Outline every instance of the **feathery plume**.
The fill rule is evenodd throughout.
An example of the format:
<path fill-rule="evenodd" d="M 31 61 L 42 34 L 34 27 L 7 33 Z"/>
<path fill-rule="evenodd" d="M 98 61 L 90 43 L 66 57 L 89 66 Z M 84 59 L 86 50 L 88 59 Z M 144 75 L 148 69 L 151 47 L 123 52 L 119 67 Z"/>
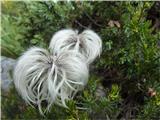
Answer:
<path fill-rule="evenodd" d="M 31 48 L 22 55 L 19 59 L 14 72 L 14 81 L 16 88 L 25 101 L 31 105 L 35 104 L 36 105 L 37 105 L 41 114 L 43 114 L 42 107 L 41 108 L 42 101 L 47 101 L 48 105 L 46 110 L 49 110 L 51 105 L 54 103 L 60 105 L 64 107 L 67 107 L 65 101 L 73 98 L 77 91 L 82 90 L 83 88 L 86 84 L 88 80 L 88 68 L 85 62 L 84 61 L 84 57 L 80 54 L 75 54 L 75 50 L 71 50 L 60 52 L 59 51 L 56 55 L 50 54 L 47 50 L 40 48 L 34 47 L 32 48 Z"/>
<path fill-rule="evenodd" d="M 92 63 L 96 57 L 100 55 L 102 50 L 102 43 L 101 39 L 94 31 L 90 30 L 86 30 L 84 31 L 80 34 L 78 34 L 78 31 L 75 31 L 71 29 L 66 29 L 59 31 L 56 33 L 54 35 L 51 40 L 49 49 L 50 48 L 53 54 L 58 54 L 56 53 L 61 52 L 67 50 L 74 50 L 78 53 L 81 53 L 85 58 L 88 64 Z"/>

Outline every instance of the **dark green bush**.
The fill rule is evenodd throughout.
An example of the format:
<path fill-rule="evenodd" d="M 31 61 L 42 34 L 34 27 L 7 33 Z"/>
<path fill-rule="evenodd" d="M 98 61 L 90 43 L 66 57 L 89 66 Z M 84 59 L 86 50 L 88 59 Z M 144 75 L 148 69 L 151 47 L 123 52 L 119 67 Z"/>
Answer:
<path fill-rule="evenodd" d="M 142 119 L 158 119 L 160 111 L 160 48 L 158 45 L 158 40 L 160 40 L 160 32 L 153 33 L 151 21 L 147 20 L 148 11 L 154 4 L 154 2 L 86 2 L 57 2 L 57 3 L 46 1 L 48 2 L 9 2 L 7 1 L 2 3 L 2 41 L 1 46 L 3 55 L 15 58 L 21 55 L 22 52 L 32 46 L 39 46 L 47 48 L 48 45 L 53 34 L 57 31 L 64 28 L 73 28 L 81 31 L 87 28 L 90 28 L 97 32 L 101 37 L 103 41 L 103 51 L 101 57 L 95 62 L 89 82 L 84 91 L 80 92 L 73 101 L 68 101 L 69 109 L 66 109 L 55 106 L 54 105 L 50 113 L 46 113 L 46 117 L 40 116 L 37 110 L 23 104 L 24 101 L 19 98 L 14 90 L 8 95 L 8 98 L 2 96 L 2 109 L 3 117 L 7 119 L 33 118 L 63 119 L 122 119 L 120 118 L 131 119 L 135 118 Z M 96 93 L 99 86 L 103 86 L 103 90 L 105 91 L 106 95 L 102 97 L 97 97 Z M 152 88 L 152 92 L 148 90 Z M 80 108 L 76 108 L 77 105 Z"/>

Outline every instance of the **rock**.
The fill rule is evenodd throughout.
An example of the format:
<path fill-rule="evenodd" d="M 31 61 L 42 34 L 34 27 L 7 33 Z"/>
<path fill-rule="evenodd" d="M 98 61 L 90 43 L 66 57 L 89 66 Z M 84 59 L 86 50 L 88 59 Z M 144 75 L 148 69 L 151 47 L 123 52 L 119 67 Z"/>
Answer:
<path fill-rule="evenodd" d="M 103 87 L 104 86 L 98 85 L 97 89 L 96 90 L 96 96 L 97 98 L 101 97 L 105 97 L 106 95 L 106 93 Z"/>
<path fill-rule="evenodd" d="M 9 58 L 2 56 L 1 57 L 1 70 L 0 68 L 1 76 L 1 89 L 4 91 L 8 92 L 10 88 L 13 84 L 13 72 L 16 62 L 17 61 L 11 58 Z"/>

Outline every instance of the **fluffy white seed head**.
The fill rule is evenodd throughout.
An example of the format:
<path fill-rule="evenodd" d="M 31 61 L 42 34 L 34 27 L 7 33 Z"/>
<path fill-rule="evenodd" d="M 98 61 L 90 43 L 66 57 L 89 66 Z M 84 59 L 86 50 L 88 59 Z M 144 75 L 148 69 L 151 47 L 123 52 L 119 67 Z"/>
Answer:
<path fill-rule="evenodd" d="M 90 30 L 86 30 L 84 31 L 80 34 L 78 34 L 78 31 L 75 31 L 71 29 L 64 29 L 66 30 L 62 30 L 56 33 L 55 34 L 52 38 L 50 44 L 50 48 L 53 54 L 58 54 L 56 53 L 61 52 L 67 50 L 72 50 L 74 49 L 77 53 L 81 53 L 85 58 L 87 63 L 89 64 L 93 62 L 95 58 L 101 54 L 102 48 L 102 43 L 101 39 L 94 31 Z"/>
<path fill-rule="evenodd" d="M 81 45 L 84 50 L 82 50 L 82 54 L 85 55 L 86 59 L 87 57 L 87 62 L 90 63 L 92 63 L 97 56 L 100 56 L 102 49 L 102 43 L 101 39 L 94 31 L 90 30 L 86 30 L 84 31 L 79 35 L 81 42 L 82 40 Z"/>
<path fill-rule="evenodd" d="M 78 34 L 77 33 L 77 32 L 71 29 L 63 29 L 65 30 L 61 30 L 55 33 L 55 34 L 52 38 L 51 43 L 50 41 L 50 46 L 48 47 L 50 47 L 53 54 L 56 54 L 62 51 L 68 50 L 69 49 L 73 47 L 74 45 L 73 40 L 74 42 Z"/>
<path fill-rule="evenodd" d="M 47 50 L 40 48 L 35 47 L 30 49 L 22 55 L 19 59 L 14 72 L 14 82 L 17 89 L 20 94 L 26 102 L 30 104 L 34 104 L 38 105 L 40 111 L 43 115 L 43 112 L 41 108 L 41 105 L 42 101 L 46 101 L 48 103 L 47 110 L 49 110 L 50 106 L 54 103 L 66 107 L 65 101 L 73 98 L 76 92 L 83 89 L 84 85 L 86 85 L 86 84 L 88 80 L 88 72 L 87 65 L 85 64 L 83 56 L 80 55 L 82 54 L 77 54 L 76 55 L 74 51 L 68 51 L 60 53 L 55 56 L 51 55 Z"/>

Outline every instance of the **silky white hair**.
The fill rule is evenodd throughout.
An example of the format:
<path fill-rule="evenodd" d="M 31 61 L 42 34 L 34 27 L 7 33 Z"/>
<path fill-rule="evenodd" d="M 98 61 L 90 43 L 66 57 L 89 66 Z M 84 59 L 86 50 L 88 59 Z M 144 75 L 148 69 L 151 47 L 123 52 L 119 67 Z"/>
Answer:
<path fill-rule="evenodd" d="M 46 110 L 49 110 L 51 105 L 53 104 L 57 104 L 64 107 L 67 107 L 66 102 L 66 100 L 72 99 L 76 93 L 77 91 L 82 90 L 87 83 L 88 79 L 88 67 L 82 54 L 78 54 L 75 50 L 71 50 L 67 49 L 62 52 L 57 46 L 55 50 L 60 51 L 53 55 L 43 48 L 34 47 L 32 48 L 31 48 L 22 55 L 19 59 L 15 68 L 14 73 L 14 81 L 16 88 L 25 101 L 31 105 L 35 104 L 36 105 L 37 105 L 41 114 L 43 114 L 42 105 L 42 101 L 47 101 L 48 104 Z M 55 45 L 53 45 L 53 41 L 51 42 L 51 46 L 59 45 L 58 44 L 58 42 L 61 41 L 61 38 L 55 36 L 56 38 Z M 85 40 L 89 42 L 86 44 L 93 43 L 88 40 Z M 67 33 L 62 36 L 67 37 Z M 89 57 L 91 53 L 87 53 Z M 85 31 L 88 33 L 91 31 Z M 90 57 L 91 60 L 94 57 Z M 98 54 L 98 50 L 96 51 L 97 53 L 96 54 Z M 89 37 L 87 38 L 85 39 L 89 39 Z M 95 53 L 91 54 L 95 55 Z M 86 36 L 88 35 L 83 35 Z M 93 47 L 95 46 L 90 46 Z"/>
<path fill-rule="evenodd" d="M 51 40 L 49 48 L 50 48 L 53 54 L 56 54 L 63 51 L 69 50 L 73 50 L 73 49 L 78 52 L 76 53 L 81 53 L 85 58 L 87 63 L 89 64 L 93 62 L 94 61 L 96 57 L 100 55 L 102 50 L 102 43 L 101 39 L 94 31 L 90 30 L 84 30 L 82 33 L 78 34 L 78 31 L 70 29 L 63 29 L 65 30 L 61 30 L 54 34 Z"/>

